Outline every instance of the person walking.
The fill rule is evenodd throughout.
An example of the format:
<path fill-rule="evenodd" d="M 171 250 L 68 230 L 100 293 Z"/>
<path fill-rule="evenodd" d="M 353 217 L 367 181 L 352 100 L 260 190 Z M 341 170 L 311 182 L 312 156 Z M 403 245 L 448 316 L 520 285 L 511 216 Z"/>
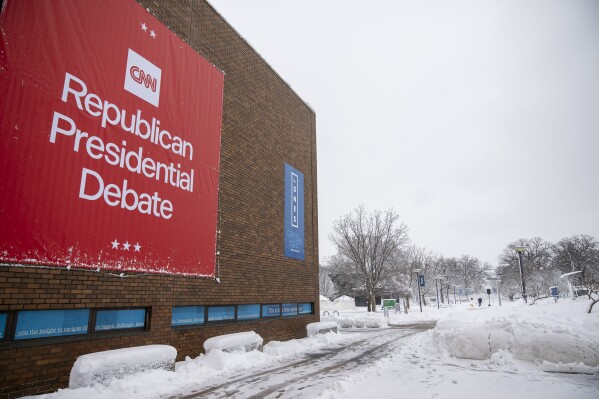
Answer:
<path fill-rule="evenodd" d="M 478 304 L 480 308 L 482 304 L 482 298 L 479 297 L 478 300 Z"/>

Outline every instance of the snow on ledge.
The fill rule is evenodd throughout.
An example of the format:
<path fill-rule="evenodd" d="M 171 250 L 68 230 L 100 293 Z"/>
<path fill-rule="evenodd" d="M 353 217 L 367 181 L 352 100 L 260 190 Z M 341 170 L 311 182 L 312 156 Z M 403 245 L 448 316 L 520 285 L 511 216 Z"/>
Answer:
<path fill-rule="evenodd" d="M 252 330 L 248 332 L 244 332 L 228 334 L 214 337 L 208 339 L 204 342 L 203 346 L 207 354 L 208 353 L 215 350 L 221 350 L 226 352 L 231 351 L 251 351 L 257 349 L 262 350 L 263 338 Z"/>
<path fill-rule="evenodd" d="M 127 375 L 151 369 L 155 369 L 174 370 L 174 368 L 177 352 L 174 347 L 167 345 L 147 345 L 142 346 L 97 352 L 79 356 L 75 362 L 71 370 L 69 382 L 69 389 L 78 388 L 92 385 L 94 383 L 106 384 L 111 378 L 120 378 Z"/>
<path fill-rule="evenodd" d="M 331 332 L 337 332 L 337 323 L 333 321 L 327 322 L 317 322 L 311 323 L 306 326 L 308 338 L 309 337 L 316 335 L 320 333 Z"/>

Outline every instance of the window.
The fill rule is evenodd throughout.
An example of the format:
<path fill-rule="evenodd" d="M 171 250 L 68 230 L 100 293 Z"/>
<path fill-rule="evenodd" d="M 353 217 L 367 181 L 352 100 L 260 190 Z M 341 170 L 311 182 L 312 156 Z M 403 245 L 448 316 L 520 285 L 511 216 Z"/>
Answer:
<path fill-rule="evenodd" d="M 181 306 L 177 307 L 172 307 L 172 326 L 180 326 L 191 325 L 204 324 L 205 320 L 205 310 L 204 306 Z"/>
<path fill-rule="evenodd" d="M 297 303 L 284 303 L 282 306 L 282 313 L 283 317 L 293 316 L 297 316 L 298 314 L 298 307 Z"/>
<path fill-rule="evenodd" d="M 299 315 L 300 314 L 311 314 L 313 313 L 312 308 L 312 303 L 300 303 L 298 306 Z"/>
<path fill-rule="evenodd" d="M 95 331 L 103 331 L 127 329 L 132 329 L 136 328 L 140 329 L 145 327 L 146 315 L 147 310 L 144 308 L 142 309 L 122 309 L 98 310 L 96 314 Z"/>
<path fill-rule="evenodd" d="M 68 336 L 86 334 L 88 333 L 88 325 L 90 312 L 89 309 L 80 309 L 76 310 L 53 310 L 31 311 L 18 311 L 14 339 L 21 340 L 50 337 Z M 6 315 L 4 315 L 5 322 L 6 324 Z"/>
<path fill-rule="evenodd" d="M 212 306 L 208 308 L 208 322 L 220 321 L 231 320 L 235 320 L 235 306 Z"/>
<path fill-rule="evenodd" d="M 267 305 L 262 305 L 262 317 L 273 317 L 280 316 L 281 314 L 281 308 L 280 304 L 271 304 Z"/>
<path fill-rule="evenodd" d="M 260 318 L 260 305 L 258 304 L 253 304 L 249 305 L 238 305 L 238 310 L 237 319 L 239 320 L 243 320 L 256 319 Z"/>

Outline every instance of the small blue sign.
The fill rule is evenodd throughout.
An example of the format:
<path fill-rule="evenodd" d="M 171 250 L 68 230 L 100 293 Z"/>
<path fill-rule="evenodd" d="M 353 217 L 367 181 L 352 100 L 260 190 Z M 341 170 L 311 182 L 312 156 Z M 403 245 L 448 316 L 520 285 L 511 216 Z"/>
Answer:
<path fill-rule="evenodd" d="M 208 322 L 216 321 L 235 320 L 235 306 L 213 306 L 208 308 Z"/>
<path fill-rule="evenodd" d="M 302 303 L 298 305 L 298 310 L 299 314 L 311 314 L 312 312 L 312 303 Z"/>
<path fill-rule="evenodd" d="M 20 311 L 17 315 L 17 321 L 14 338 L 16 340 L 20 340 L 49 337 L 80 335 L 88 333 L 89 309 L 78 309 L 76 310 L 53 310 L 31 311 Z"/>
<path fill-rule="evenodd" d="M 304 245 L 304 175 L 296 169 L 285 163 L 285 202 L 284 211 L 285 215 L 284 220 L 284 256 L 300 260 L 305 260 Z"/>
<path fill-rule="evenodd" d="M 172 308 L 172 318 L 171 325 L 174 326 L 192 325 L 203 324 L 205 321 L 204 306 L 180 306 Z"/>
<path fill-rule="evenodd" d="M 102 310 L 98 310 L 96 314 L 96 318 L 95 331 L 103 331 L 127 329 L 137 328 L 141 328 L 145 327 L 146 309 L 124 309 Z"/>
<path fill-rule="evenodd" d="M 281 309 L 280 305 L 276 304 L 272 304 L 274 305 L 262 305 L 262 317 L 276 317 L 281 315 Z"/>
<path fill-rule="evenodd" d="M 295 303 L 284 303 L 282 306 L 282 313 L 283 317 L 290 316 L 297 316 L 298 314 L 298 305 Z"/>
<path fill-rule="evenodd" d="M 8 314 L 4 313 L 0 313 L 0 339 L 4 339 L 5 335 L 6 326 L 7 322 Z"/>
<path fill-rule="evenodd" d="M 560 296 L 559 295 L 559 292 L 558 287 L 554 286 L 555 287 L 550 287 L 551 296 L 556 297 Z"/>
<path fill-rule="evenodd" d="M 260 304 L 252 304 L 250 305 L 238 305 L 237 310 L 238 310 L 237 319 L 240 320 L 245 320 L 256 319 L 260 318 Z"/>
<path fill-rule="evenodd" d="M 418 276 L 419 284 L 420 287 L 424 287 L 425 285 L 425 280 L 423 275 L 420 275 Z"/>

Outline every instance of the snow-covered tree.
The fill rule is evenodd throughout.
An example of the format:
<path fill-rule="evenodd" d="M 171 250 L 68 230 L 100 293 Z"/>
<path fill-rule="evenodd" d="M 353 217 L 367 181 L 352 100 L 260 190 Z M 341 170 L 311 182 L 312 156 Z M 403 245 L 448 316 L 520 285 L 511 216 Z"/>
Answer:
<path fill-rule="evenodd" d="M 599 296 L 596 292 L 599 288 L 599 243 L 594 237 L 587 235 L 577 235 L 572 237 L 562 239 L 552 247 L 553 255 L 552 264 L 563 273 L 578 271 L 582 272 L 573 278 L 574 282 L 585 289 L 588 297 L 591 301 L 589 308 L 589 314 L 593 307 L 599 300 Z"/>

